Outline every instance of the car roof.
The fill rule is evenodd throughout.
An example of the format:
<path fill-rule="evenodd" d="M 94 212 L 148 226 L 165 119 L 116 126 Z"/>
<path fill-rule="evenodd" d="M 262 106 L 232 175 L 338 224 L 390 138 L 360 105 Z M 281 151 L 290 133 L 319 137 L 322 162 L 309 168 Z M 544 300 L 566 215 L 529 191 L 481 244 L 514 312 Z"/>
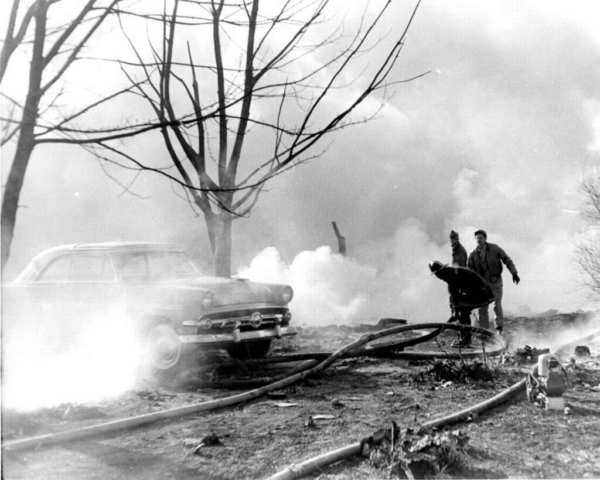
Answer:
<path fill-rule="evenodd" d="M 116 242 L 90 243 L 73 244 L 62 246 L 67 250 L 90 252 L 104 252 L 149 251 L 162 250 L 177 251 L 181 251 L 181 249 L 173 245 L 156 242 Z"/>
<path fill-rule="evenodd" d="M 35 277 L 44 266 L 55 258 L 67 254 L 76 252 L 86 254 L 98 254 L 136 252 L 162 251 L 183 252 L 180 248 L 172 245 L 156 242 L 137 242 L 113 241 L 115 242 L 91 243 L 83 243 L 62 245 L 46 249 L 34 257 L 30 263 L 17 277 L 13 283 L 23 283 Z"/>

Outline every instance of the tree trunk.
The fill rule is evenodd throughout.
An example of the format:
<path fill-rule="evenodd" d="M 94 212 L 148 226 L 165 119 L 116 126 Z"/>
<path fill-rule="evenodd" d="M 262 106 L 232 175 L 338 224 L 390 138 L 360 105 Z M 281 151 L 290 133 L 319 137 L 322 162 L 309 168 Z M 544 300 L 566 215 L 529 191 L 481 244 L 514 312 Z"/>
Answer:
<path fill-rule="evenodd" d="M 41 83 L 44 66 L 44 59 L 43 55 L 46 26 L 46 11 L 47 6 L 44 1 L 38 0 L 35 11 L 35 32 L 30 70 L 28 91 L 24 107 L 16 153 L 10 170 L 4 192 L 1 216 L 2 237 L 1 242 L 1 266 L 3 271 L 8 260 L 13 238 L 20 195 L 29 161 L 35 145 L 34 129 L 38 119 L 39 105 L 41 94 Z"/>
<path fill-rule="evenodd" d="M 15 226 L 19 200 L 28 164 L 35 145 L 33 131 L 33 125 L 24 124 L 21 129 L 17 149 L 9 174 L 5 188 L 3 199 L 1 215 L 1 227 L 2 231 L 1 246 L 2 250 L 1 255 L 1 264 L 3 272 L 9 257 Z"/>
<path fill-rule="evenodd" d="M 220 277 L 231 277 L 231 259 L 232 237 L 232 218 L 230 214 L 224 213 L 219 214 L 205 215 L 206 223 L 212 251 L 213 261 L 213 274 Z"/>

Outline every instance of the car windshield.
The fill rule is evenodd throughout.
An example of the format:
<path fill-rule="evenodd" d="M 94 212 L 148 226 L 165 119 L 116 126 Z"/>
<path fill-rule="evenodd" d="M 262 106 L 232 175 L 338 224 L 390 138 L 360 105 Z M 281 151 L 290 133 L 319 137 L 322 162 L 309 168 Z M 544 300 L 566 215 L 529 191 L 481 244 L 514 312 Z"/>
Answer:
<path fill-rule="evenodd" d="M 130 282 L 150 282 L 175 280 L 199 275 L 199 272 L 184 252 L 160 252 L 133 252 L 118 255 L 118 262 L 122 280 Z"/>

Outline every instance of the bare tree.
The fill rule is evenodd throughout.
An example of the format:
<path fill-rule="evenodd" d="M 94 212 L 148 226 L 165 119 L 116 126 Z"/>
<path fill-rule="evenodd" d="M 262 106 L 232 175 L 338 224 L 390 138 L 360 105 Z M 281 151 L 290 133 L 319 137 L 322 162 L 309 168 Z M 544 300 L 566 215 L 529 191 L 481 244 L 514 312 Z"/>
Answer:
<path fill-rule="evenodd" d="M 577 259 L 583 274 L 583 283 L 592 291 L 594 295 L 600 295 L 600 163 L 596 162 L 586 170 L 582 183 L 582 190 L 585 198 L 585 202 L 582 214 L 587 226 L 587 231 L 577 247 Z"/>
<path fill-rule="evenodd" d="M 286 0 L 279 2 L 216 0 L 203 1 L 165 0 L 162 12 L 137 14 L 149 24 L 161 24 L 162 34 L 149 35 L 149 50 L 136 39 L 129 39 L 136 59 L 121 62 L 122 68 L 139 96 L 151 107 L 168 153 L 167 164 L 156 164 L 156 158 L 137 158 L 120 145 L 115 147 L 108 142 L 95 142 L 108 150 L 96 154 L 107 161 L 131 168 L 159 173 L 181 187 L 182 196 L 205 221 L 214 262 L 214 274 L 227 277 L 231 274 L 232 222 L 250 214 L 267 182 L 283 172 L 322 154 L 326 147 L 314 148 L 333 132 L 350 125 L 367 121 L 378 109 L 357 120 L 349 116 L 373 93 L 381 90 L 380 105 L 387 99 L 385 89 L 392 84 L 415 79 L 425 74 L 394 82 L 388 78 L 399 57 L 410 25 L 418 8 L 418 2 L 402 29 L 382 35 L 379 29 L 389 7 L 389 0 L 369 21 L 363 20 L 349 34 L 339 25 L 322 34 L 328 24 L 324 20 L 331 0 Z M 363 66 L 359 73 L 354 70 L 359 59 L 372 61 L 375 65 Z M 126 12 L 122 12 L 123 30 L 128 33 Z M 208 28 L 211 32 L 208 38 L 202 35 Z M 248 147 L 251 134 L 255 143 Z M 151 40 L 161 38 L 160 44 Z"/>
<path fill-rule="evenodd" d="M 0 57 L 0 83 L 12 75 L 5 76 L 17 50 L 30 52 L 28 82 L 23 102 L 3 92 L 3 104 L 11 106 L 3 109 L 1 146 L 16 139 L 16 148 L 4 190 L 1 217 L 2 241 L 2 266 L 3 270 L 9 257 L 17 218 L 19 200 L 31 156 L 36 146 L 47 140 L 58 141 L 72 136 L 77 131 L 70 128 L 75 120 L 97 106 L 110 100 L 111 96 L 82 108 L 78 112 L 62 115 L 59 108 L 53 108 L 62 94 L 60 80 L 78 58 L 83 48 L 106 19 L 119 0 L 88 0 L 80 2 L 69 2 L 62 0 L 34 0 L 30 6 L 20 0 L 13 0 L 8 22 L 8 26 Z M 15 80 L 23 82 L 23 71 L 15 68 L 12 72 Z M 63 8 L 55 16 L 50 16 L 50 10 L 59 6 Z"/>

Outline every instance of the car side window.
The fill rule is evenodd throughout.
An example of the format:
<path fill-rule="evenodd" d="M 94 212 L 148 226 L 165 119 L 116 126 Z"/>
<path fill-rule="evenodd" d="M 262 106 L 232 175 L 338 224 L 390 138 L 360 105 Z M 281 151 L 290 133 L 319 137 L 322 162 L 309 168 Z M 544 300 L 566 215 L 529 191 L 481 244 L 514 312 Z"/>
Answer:
<path fill-rule="evenodd" d="M 115 278 L 115 274 L 108 256 L 104 255 L 73 255 L 71 261 L 69 277 L 69 280 L 74 281 L 113 281 Z"/>
<path fill-rule="evenodd" d="M 115 277 L 115 273 L 109 258 L 107 255 L 66 255 L 53 260 L 35 281 L 40 282 L 105 282 L 114 281 Z"/>
<path fill-rule="evenodd" d="M 186 255 L 182 253 L 167 252 L 165 253 L 153 253 L 152 255 L 148 255 L 149 269 L 150 274 L 154 277 L 173 278 L 177 278 L 183 274 L 189 273 L 191 269 L 190 263 Z"/>
<path fill-rule="evenodd" d="M 146 255 L 139 253 L 126 255 L 120 258 L 121 266 L 121 274 L 124 280 L 128 282 L 140 282 L 147 281 L 149 276 L 148 269 L 148 264 Z"/>
<path fill-rule="evenodd" d="M 69 273 L 70 260 L 70 256 L 62 256 L 55 259 L 43 270 L 41 274 L 37 277 L 36 282 L 64 282 L 68 281 Z"/>

